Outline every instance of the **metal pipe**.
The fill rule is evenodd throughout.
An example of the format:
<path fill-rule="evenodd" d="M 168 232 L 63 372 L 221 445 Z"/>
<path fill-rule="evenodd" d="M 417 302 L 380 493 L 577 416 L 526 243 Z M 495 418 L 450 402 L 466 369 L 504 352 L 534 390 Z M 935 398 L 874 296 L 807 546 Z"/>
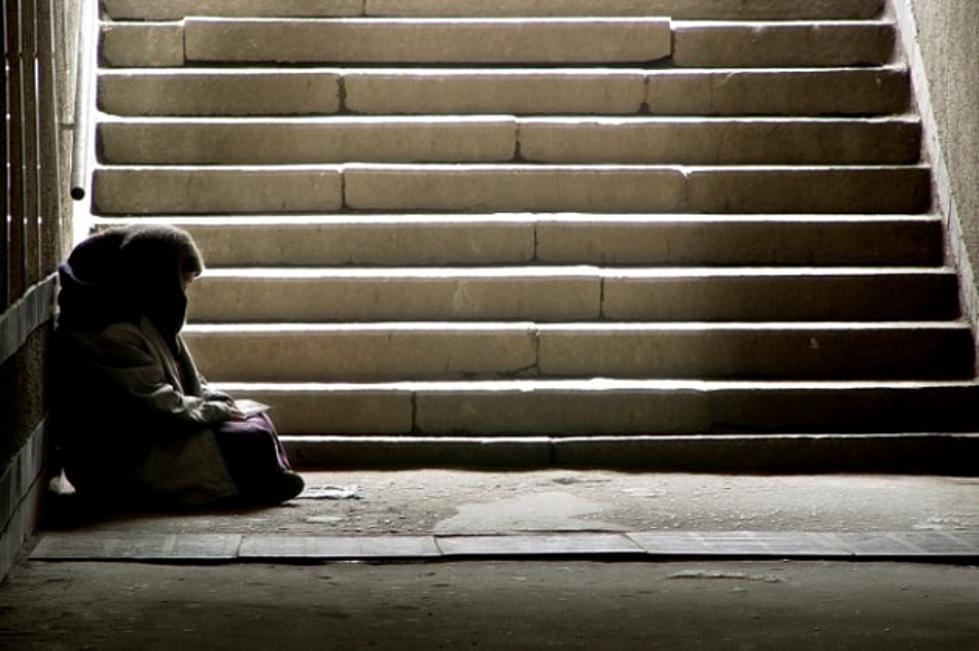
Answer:
<path fill-rule="evenodd" d="M 75 101 L 74 110 L 73 143 L 70 196 L 78 202 L 86 197 L 89 180 L 88 160 L 89 162 L 90 119 L 97 66 L 96 53 L 99 0 L 80 0 L 81 6 L 77 47 Z"/>

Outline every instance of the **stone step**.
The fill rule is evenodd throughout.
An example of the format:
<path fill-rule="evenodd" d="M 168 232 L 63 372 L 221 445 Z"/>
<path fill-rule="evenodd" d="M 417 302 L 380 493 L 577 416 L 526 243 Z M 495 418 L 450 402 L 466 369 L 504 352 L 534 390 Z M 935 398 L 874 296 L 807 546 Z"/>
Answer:
<path fill-rule="evenodd" d="M 284 435 L 386 435 L 560 437 L 586 436 L 593 446 L 604 442 L 601 436 L 733 433 L 793 433 L 932 432 L 975 431 L 979 425 L 974 407 L 979 397 L 979 389 L 973 382 L 791 382 L 595 379 L 591 380 L 514 380 L 447 382 L 350 383 L 218 383 L 217 388 L 270 404 L 277 427 Z"/>
<path fill-rule="evenodd" d="M 344 203 L 351 210 L 372 211 L 470 211 L 703 212 L 917 213 L 928 209 L 930 201 L 930 173 L 926 167 L 735 167 L 491 165 L 362 165 L 344 166 Z"/>
<path fill-rule="evenodd" d="M 897 265 L 940 266 L 943 262 L 943 225 L 938 216 L 778 215 L 773 216 L 670 214 L 609 215 L 593 214 L 456 214 L 452 215 L 272 216 L 111 218 L 98 220 L 98 229 L 118 224 L 169 223 L 190 231 L 210 267 L 363 265 L 367 266 L 553 264 L 750 266 L 755 265 Z"/>
<path fill-rule="evenodd" d="M 182 167 L 105 167 L 96 169 L 93 176 L 93 209 L 95 213 L 117 214 L 189 213 L 194 214 L 237 212 L 329 212 L 339 210 L 344 202 L 340 167 L 318 166 L 237 167 Z"/>
<path fill-rule="evenodd" d="M 266 115 L 325 115 L 343 112 L 380 115 L 433 114 L 494 114 L 527 115 L 567 114 L 742 115 L 860 116 L 904 113 L 909 107 L 910 90 L 907 70 L 900 67 L 761 70 L 742 69 L 483 69 L 259 68 L 157 69 L 104 70 L 99 77 L 99 107 L 107 113 L 120 115 L 205 116 Z"/>
<path fill-rule="evenodd" d="M 163 68 L 184 66 L 186 62 L 184 47 L 184 27 L 182 22 L 140 22 L 138 23 L 103 23 L 100 28 L 99 64 L 103 66 L 127 68 L 132 67 Z"/>
<path fill-rule="evenodd" d="M 798 67 L 835 67 L 884 65 L 893 58 L 896 38 L 894 24 L 885 21 L 760 23 L 685 21 L 673 22 L 673 46 L 672 63 L 679 67 L 709 68 Z"/>
<path fill-rule="evenodd" d="M 655 61 L 669 56 L 671 51 L 670 20 L 662 18 L 520 18 L 466 19 L 459 18 L 379 19 L 232 19 L 203 17 L 186 19 L 183 23 L 184 57 L 188 63 L 367 63 L 510 64 L 623 63 Z"/>
<path fill-rule="evenodd" d="M 526 267 L 428 268 L 210 269 L 191 289 L 191 321 L 211 323 L 389 321 L 510 321 L 559 322 L 607 320 L 612 321 L 903 321 L 956 319 L 959 315 L 956 274 L 946 268 L 760 268 L 619 268 L 530 266 Z"/>
<path fill-rule="evenodd" d="M 353 70 L 344 72 L 345 106 L 350 112 L 367 114 L 474 113 L 551 114 L 630 114 L 642 112 L 658 115 L 862 115 L 902 113 L 908 108 L 910 94 L 906 70 L 898 68 L 755 70 L 744 69 L 708 70 L 681 69 L 588 71 L 528 70 L 497 71 L 455 70 Z"/>
<path fill-rule="evenodd" d="M 728 166 L 696 167 L 627 165 L 449 165 L 349 164 L 337 166 L 321 165 L 241 166 L 114 166 L 95 169 L 93 209 L 96 214 L 171 214 L 332 212 L 342 209 L 370 212 L 419 211 L 454 212 L 699 212 L 722 213 L 920 213 L 930 206 L 930 170 L 924 166 Z"/>
<path fill-rule="evenodd" d="M 786 164 L 791 165 L 829 164 L 916 164 L 920 155 L 920 122 L 905 119 L 720 118 L 526 118 L 518 120 L 518 144 L 521 158 L 527 162 L 561 163 L 703 164 L 720 165 Z"/>
<path fill-rule="evenodd" d="M 244 70 L 229 68 L 200 70 L 144 70 L 100 71 L 98 83 L 98 107 L 109 114 L 131 115 L 316 115 L 337 113 L 341 109 L 339 72 L 335 70 L 314 69 L 254 69 Z"/>
<path fill-rule="evenodd" d="M 226 0 L 101 0 L 105 16 L 118 20 L 174 20 L 190 16 L 280 17 L 381 16 L 395 17 L 480 16 L 670 16 L 674 18 L 699 19 L 791 20 L 820 19 L 857 19 L 879 16 L 883 9 L 883 0 L 760 0 L 663 0 L 556 0 L 365 0 Z"/>
<path fill-rule="evenodd" d="M 553 468 L 558 467 L 620 469 L 667 472 L 748 473 L 796 473 L 817 474 L 829 472 L 973 475 L 973 460 L 979 450 L 979 437 L 969 434 L 882 434 L 792 435 L 728 435 L 660 436 L 620 435 L 613 437 L 554 437 L 542 436 L 508 437 L 395 435 L 391 436 L 285 436 L 281 438 L 292 463 L 299 468 L 311 470 L 399 468 Z"/>
<path fill-rule="evenodd" d="M 111 67 L 168 67 L 217 62 L 359 63 L 522 64 L 650 62 L 670 56 L 673 65 L 681 67 L 765 68 L 870 66 L 888 64 L 894 53 L 895 33 L 893 24 L 885 21 L 743 22 L 676 21 L 672 26 L 672 51 L 670 45 L 670 25 L 662 21 L 655 40 L 638 33 L 634 44 L 630 37 L 639 24 L 661 19 L 625 18 L 609 23 L 609 18 L 542 19 L 288 20 L 232 20 L 215 18 L 174 22 L 105 23 L 102 27 L 101 63 Z M 577 38 L 590 43 L 600 39 L 604 46 L 583 49 L 569 45 Z M 609 36 L 611 29 L 622 29 L 625 42 Z M 528 46 L 529 41 L 542 43 L 540 48 Z M 240 42 L 252 43 L 251 47 L 241 47 Z"/>
<path fill-rule="evenodd" d="M 304 164 L 358 162 L 515 162 L 517 157 L 526 162 L 563 163 L 694 164 L 916 164 L 920 151 L 920 122 L 910 119 L 716 118 L 518 118 L 502 116 L 429 116 L 423 117 L 245 118 L 230 119 L 116 118 L 98 124 L 101 161 L 111 164 Z"/>
<path fill-rule="evenodd" d="M 113 164 L 309 164 L 357 161 L 397 162 L 501 162 L 514 160 L 517 143 L 517 121 L 513 118 L 503 117 L 436 116 L 432 117 L 380 118 L 376 117 L 187 119 L 177 120 L 164 118 L 115 120 L 98 124 L 102 161 Z"/>
<path fill-rule="evenodd" d="M 446 16 L 545 15 L 658 15 L 676 18 L 753 19 L 777 19 L 792 20 L 826 18 L 867 18 L 879 15 L 884 3 L 880 0 L 811 0 L 801 3 L 790 0 L 693 0 L 587 0 L 366 0 L 365 11 L 368 15 L 391 16 Z"/>
<path fill-rule="evenodd" d="M 974 475 L 974 460 L 979 452 L 979 436 L 972 434 L 880 434 L 856 434 L 646 435 L 584 436 L 432 436 L 405 434 L 393 435 L 285 436 L 281 438 L 293 465 L 303 469 L 372 468 L 540 468 L 544 467 L 607 468 L 663 472 L 768 473 L 884 472 L 888 473 Z"/>
<path fill-rule="evenodd" d="M 962 322 L 931 323 L 725 323 L 611 324 L 603 323 L 545 324 L 523 323 L 378 323 L 357 325 L 243 324 L 189 326 L 183 331 L 200 369 L 211 381 L 265 382 L 353 382 L 570 377 L 697 379 L 725 378 L 854 380 L 859 379 L 967 379 L 973 376 L 973 346 L 969 326 Z"/>

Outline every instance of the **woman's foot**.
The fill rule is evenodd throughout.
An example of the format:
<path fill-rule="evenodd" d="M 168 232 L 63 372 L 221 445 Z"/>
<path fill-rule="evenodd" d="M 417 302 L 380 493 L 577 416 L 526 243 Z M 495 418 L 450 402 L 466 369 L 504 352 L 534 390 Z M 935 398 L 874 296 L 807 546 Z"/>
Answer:
<path fill-rule="evenodd" d="M 285 471 L 276 477 L 270 492 L 270 496 L 274 502 L 283 502 L 292 499 L 301 493 L 305 486 L 304 480 L 298 473 L 291 471 Z"/>

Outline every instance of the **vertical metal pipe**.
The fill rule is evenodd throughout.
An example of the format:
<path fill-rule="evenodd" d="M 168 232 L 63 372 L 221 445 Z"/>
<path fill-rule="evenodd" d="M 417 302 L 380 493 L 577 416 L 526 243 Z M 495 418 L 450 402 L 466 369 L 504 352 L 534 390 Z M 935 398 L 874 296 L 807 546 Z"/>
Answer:
<path fill-rule="evenodd" d="M 80 22 L 77 50 L 76 85 L 71 184 L 70 194 L 73 199 L 80 200 L 85 198 L 90 180 L 88 165 L 88 158 L 90 143 L 90 121 L 93 102 L 97 68 L 98 14 L 98 0 L 81 0 Z"/>

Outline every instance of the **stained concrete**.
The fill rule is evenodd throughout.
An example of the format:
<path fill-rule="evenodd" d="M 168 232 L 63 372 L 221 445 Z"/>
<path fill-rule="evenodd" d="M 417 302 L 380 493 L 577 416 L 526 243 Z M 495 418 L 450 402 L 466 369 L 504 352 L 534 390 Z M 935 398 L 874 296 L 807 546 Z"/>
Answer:
<path fill-rule="evenodd" d="M 23 562 L 0 588 L 0 645 L 7 649 L 65 649 L 414 648 L 763 649 L 973 648 L 979 643 L 979 575 L 975 567 L 896 563 L 789 562 L 587 562 L 564 559 L 548 561 L 285 565 L 237 564 L 225 566 Z M 776 477 L 555 471 L 525 473 L 476 473 L 453 471 L 306 473 L 307 485 L 356 487 L 357 500 L 296 500 L 283 506 L 242 512 L 103 516 L 71 530 L 110 537 L 128 533 L 287 534 L 304 535 L 304 549 L 326 535 L 429 534 L 436 530 L 474 534 L 591 530 L 612 532 L 620 527 L 678 533 L 687 530 L 795 530 L 952 532 L 979 527 L 979 480 L 932 477 L 838 475 Z"/>
<path fill-rule="evenodd" d="M 231 649 L 254 648 L 301 649 L 577 648 L 590 649 L 966 649 L 979 644 L 979 620 L 975 618 L 979 579 L 976 568 L 896 564 L 789 563 L 606 564 L 581 562 L 496 563 L 403 565 L 338 564 L 313 567 L 268 566 L 182 567 L 106 564 L 33 564 L 20 570 L 0 590 L 0 645 L 12 650 L 109 649 Z"/>
<path fill-rule="evenodd" d="M 838 531 L 959 531 L 979 529 L 979 479 L 926 476 L 878 475 L 815 475 L 773 476 L 634 473 L 603 471 L 550 470 L 519 472 L 479 472 L 455 470 L 409 470 L 397 471 L 304 472 L 308 489 L 329 486 L 353 488 L 360 500 L 296 499 L 279 507 L 234 511 L 205 511 L 196 513 L 114 514 L 83 514 L 67 501 L 68 512 L 51 512 L 50 525 L 60 530 L 114 534 L 218 534 L 347 535 L 512 534 L 553 531 Z"/>

